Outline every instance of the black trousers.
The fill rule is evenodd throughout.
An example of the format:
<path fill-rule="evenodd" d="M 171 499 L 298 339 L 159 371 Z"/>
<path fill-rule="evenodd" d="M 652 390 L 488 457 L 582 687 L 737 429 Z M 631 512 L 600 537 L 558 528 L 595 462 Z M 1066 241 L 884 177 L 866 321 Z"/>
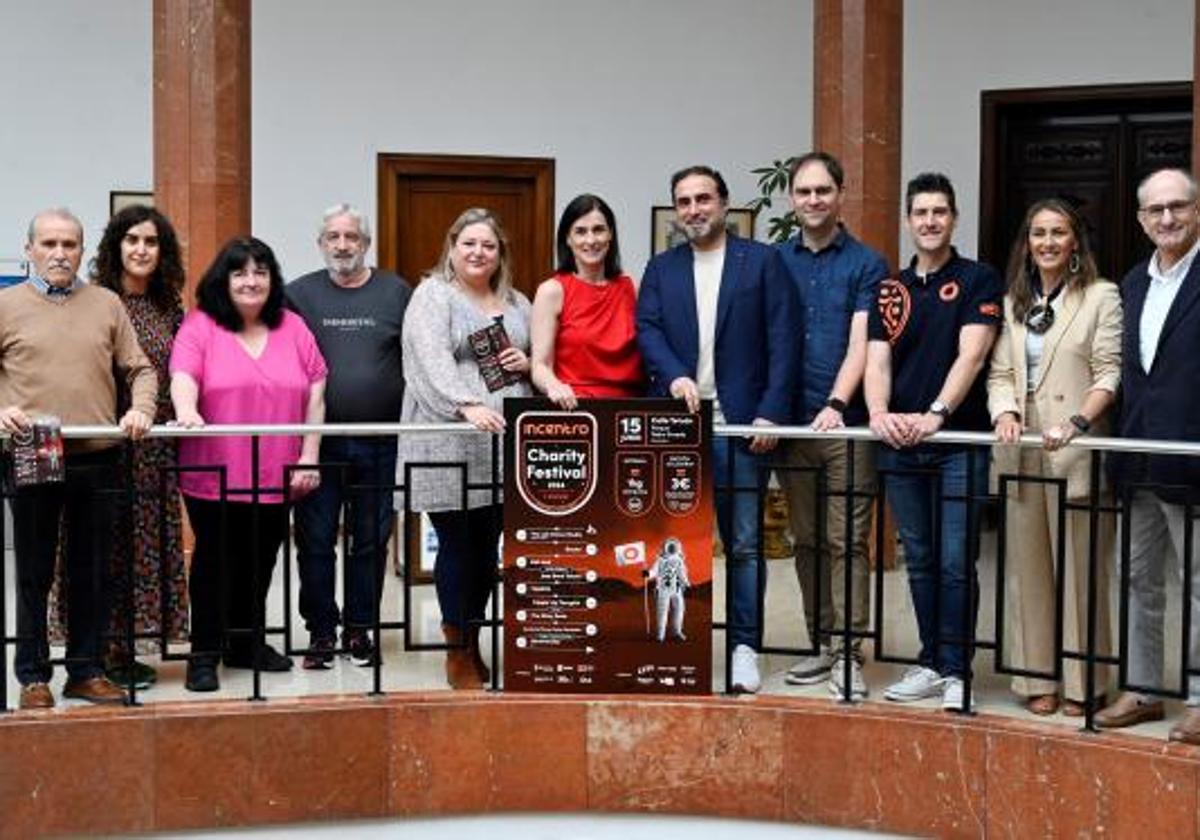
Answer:
<path fill-rule="evenodd" d="M 17 642 L 14 666 L 19 683 L 48 682 L 52 675 L 47 637 L 47 600 L 54 576 L 60 521 L 65 525 L 67 542 L 64 560 L 67 582 L 67 670 L 70 680 L 86 679 L 104 673 L 100 657 L 108 613 L 108 576 L 117 494 L 124 492 L 118 472 L 118 451 L 116 447 L 96 452 L 67 454 L 64 482 L 12 488 L 11 504 L 17 576 Z"/>
<path fill-rule="evenodd" d="M 226 652 L 242 654 L 253 650 L 254 629 L 265 621 L 265 604 L 279 550 L 287 531 L 287 518 L 284 504 L 225 503 L 185 496 L 184 500 L 195 537 L 189 584 L 192 614 L 192 653 L 213 656 Z"/>

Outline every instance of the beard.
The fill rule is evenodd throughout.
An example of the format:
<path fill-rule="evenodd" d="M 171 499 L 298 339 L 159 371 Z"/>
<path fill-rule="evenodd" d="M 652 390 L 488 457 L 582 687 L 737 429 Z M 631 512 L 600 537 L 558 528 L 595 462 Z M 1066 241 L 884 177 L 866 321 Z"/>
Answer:
<path fill-rule="evenodd" d="M 719 218 L 711 218 L 704 222 L 696 225 L 690 225 L 677 221 L 677 228 L 690 243 L 702 243 L 712 240 L 724 227 L 724 217 Z"/>
<path fill-rule="evenodd" d="M 360 272 L 365 264 L 365 255 L 361 253 L 349 256 L 326 255 L 325 261 L 328 269 L 332 274 L 343 277 L 350 277 Z"/>

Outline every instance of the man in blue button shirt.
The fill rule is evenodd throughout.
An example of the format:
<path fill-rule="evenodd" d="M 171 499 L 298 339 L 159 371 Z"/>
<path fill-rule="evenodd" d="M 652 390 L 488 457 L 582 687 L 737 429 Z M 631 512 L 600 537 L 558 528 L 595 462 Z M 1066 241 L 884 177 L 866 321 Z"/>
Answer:
<path fill-rule="evenodd" d="M 797 236 L 777 246 L 796 284 L 801 304 L 802 376 L 795 406 L 796 421 L 822 431 L 865 422 L 860 386 L 866 362 L 868 314 L 875 304 L 880 281 L 889 275 L 884 257 L 855 239 L 840 221 L 844 190 L 844 169 L 834 156 L 816 150 L 795 159 L 790 169 L 790 201 L 801 228 Z M 784 453 L 788 469 L 780 472 L 787 494 L 796 552 L 796 566 L 810 640 L 817 653 L 803 658 L 784 675 L 787 683 L 805 685 L 827 680 L 834 695 L 844 694 L 843 630 L 866 633 L 869 627 L 868 549 L 871 497 L 856 498 L 851 505 L 850 542 L 846 541 L 846 477 L 852 472 L 852 488 L 867 492 L 873 480 L 873 454 L 868 444 L 851 445 L 843 439 L 790 441 Z M 864 698 L 868 691 L 862 675 L 861 636 L 849 643 L 851 696 Z M 821 469 L 826 482 L 826 494 L 818 497 L 817 486 Z M 846 564 L 850 566 L 850 596 L 846 596 Z M 819 515 L 824 517 L 822 540 L 817 540 Z"/>
<path fill-rule="evenodd" d="M 1002 282 L 992 267 L 961 257 L 951 244 L 957 217 L 954 189 L 946 175 L 925 172 L 909 182 L 906 192 L 906 221 L 916 253 L 908 268 L 881 283 L 877 307 L 870 314 L 864 391 L 872 430 L 887 445 L 879 450 L 877 463 L 904 547 L 907 573 L 921 644 L 918 664 L 885 691 L 886 699 L 903 702 L 941 695 L 943 709 L 963 709 L 968 703 L 965 688 L 978 603 L 978 586 L 972 572 L 978 550 L 978 504 L 969 503 L 986 493 L 989 449 L 924 442 L 939 430 L 985 431 L 990 429 L 983 372 L 1001 321 Z"/>

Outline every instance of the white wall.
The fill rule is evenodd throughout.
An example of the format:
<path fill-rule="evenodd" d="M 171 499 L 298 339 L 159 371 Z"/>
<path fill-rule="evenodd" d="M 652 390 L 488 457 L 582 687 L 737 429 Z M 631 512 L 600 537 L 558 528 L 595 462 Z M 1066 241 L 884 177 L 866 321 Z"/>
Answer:
<path fill-rule="evenodd" d="M 808 147 L 811 139 L 812 0 L 762 0 L 734 5 L 725 0 L 504 0 L 439 4 L 415 0 L 255 0 L 253 7 L 254 227 L 277 248 L 290 274 L 318 265 L 311 228 L 323 207 L 343 198 L 375 211 L 375 155 L 378 151 L 546 156 L 557 159 L 557 206 L 588 189 L 608 197 L 618 214 L 629 269 L 639 273 L 648 251 L 649 207 L 667 201 L 666 178 L 676 166 L 702 160 L 725 171 L 737 204 L 753 196 L 752 166 Z M 88 243 L 94 246 L 106 218 L 109 189 L 149 189 L 152 179 L 152 0 L 48 0 L 38 3 L 0 2 L 0 103 L 0 258 L 20 256 L 29 215 L 47 204 L 67 203 L 84 218 Z M 1017 87 L 1175 80 L 1191 77 L 1193 12 L 1191 0 L 910 0 L 906 3 L 902 177 L 930 167 L 945 170 L 960 188 L 960 242 L 969 254 L 977 249 L 980 90 Z"/>
<path fill-rule="evenodd" d="M 465 0 L 449 4 L 410 0 L 332 4 L 326 0 L 255 0 L 253 7 L 253 216 L 256 232 L 277 248 L 289 276 L 319 266 L 313 231 L 324 207 L 344 199 L 375 213 L 377 152 L 446 153 L 547 157 L 556 159 L 556 211 L 581 191 L 597 192 L 610 202 L 617 216 L 626 268 L 639 275 L 649 252 L 650 206 L 669 203 L 668 179 L 673 170 L 699 161 L 717 166 L 728 180 L 733 204 L 743 203 L 755 194 L 751 168 L 806 148 L 811 140 L 812 60 L 810 0 L 757 0 L 747 4 L 720 0 Z"/>
<path fill-rule="evenodd" d="M 0 259 L 22 258 L 28 222 L 33 214 L 50 205 L 68 205 L 85 225 L 85 245 L 95 246 L 108 218 L 109 190 L 143 191 L 152 189 L 152 0 L 43 0 L 39 3 L 4 0 L 0 9 L 0 101 L 4 109 L 0 119 Z"/>
<path fill-rule="evenodd" d="M 960 213 L 957 241 L 965 254 L 974 255 L 978 248 L 980 145 L 980 91 L 994 89 L 1116 83 L 1189 80 L 1192 75 L 1194 5 L 1192 0 L 1050 0 L 909 0 L 905 3 L 904 114 L 902 133 L 902 179 L 928 169 L 944 171 L 955 184 Z M 901 231 L 902 250 L 909 238 Z"/>

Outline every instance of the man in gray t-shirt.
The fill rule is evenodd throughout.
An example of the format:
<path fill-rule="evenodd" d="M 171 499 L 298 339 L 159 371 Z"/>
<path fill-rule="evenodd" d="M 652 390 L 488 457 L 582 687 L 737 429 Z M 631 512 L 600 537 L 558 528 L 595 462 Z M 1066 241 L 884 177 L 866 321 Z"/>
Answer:
<path fill-rule="evenodd" d="M 372 665 L 378 654 L 368 629 L 376 624 L 394 512 L 393 497 L 397 444 L 395 436 L 324 436 L 321 443 L 320 463 L 326 466 L 320 487 L 296 506 L 296 525 L 300 582 L 300 611 L 310 635 L 309 651 L 304 660 L 305 669 L 328 668 L 337 648 L 337 626 L 343 624 L 342 646 L 358 665 Z M 284 287 L 288 305 L 304 319 L 316 338 L 329 369 L 326 391 L 326 422 L 398 422 L 403 392 L 401 329 L 411 288 L 394 273 L 368 268 L 364 261 L 371 240 L 369 224 L 361 212 L 343 203 L 326 211 L 318 240 L 327 268 L 301 277 Z M 347 491 L 350 495 L 346 527 L 350 538 L 344 576 L 345 614 L 341 615 L 335 599 L 336 547 L 339 516 Z"/>

